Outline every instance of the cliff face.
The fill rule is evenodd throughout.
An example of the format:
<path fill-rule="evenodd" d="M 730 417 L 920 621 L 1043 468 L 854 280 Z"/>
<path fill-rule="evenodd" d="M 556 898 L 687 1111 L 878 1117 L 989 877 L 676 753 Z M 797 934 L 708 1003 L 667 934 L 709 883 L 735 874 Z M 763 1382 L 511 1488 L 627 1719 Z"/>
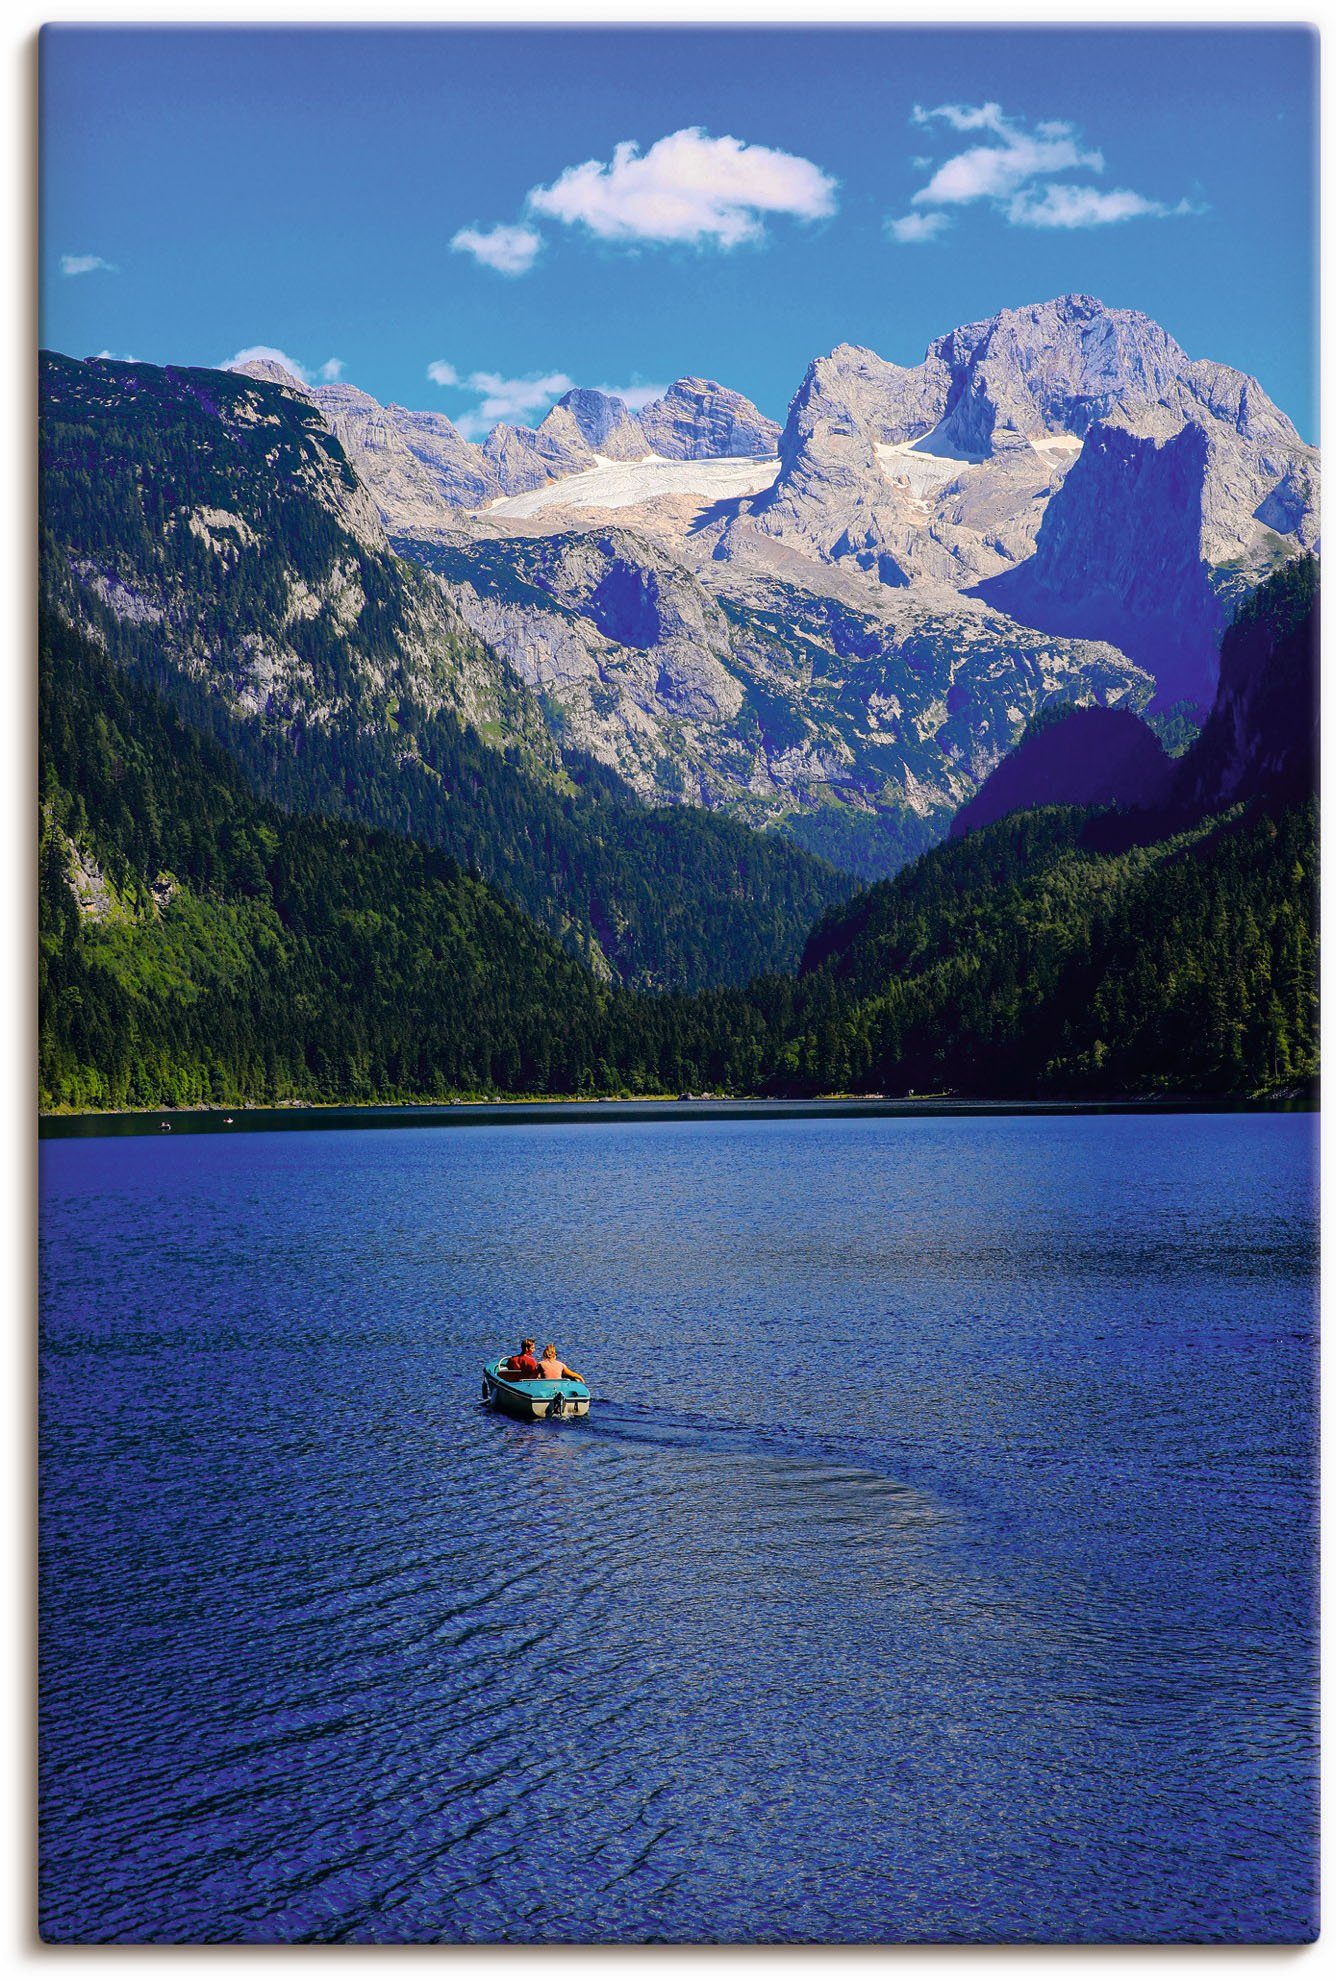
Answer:
<path fill-rule="evenodd" d="M 1186 816 L 1219 809 L 1253 797 L 1288 803 L 1301 803 L 1315 788 L 1317 764 L 1319 619 L 1317 559 L 1308 555 L 1291 561 L 1246 602 L 1221 641 L 1219 687 L 1202 734 L 1178 765 L 1169 803 Z"/>
<path fill-rule="evenodd" d="M 218 698 L 235 716 L 281 727 L 333 724 L 353 709 L 386 710 L 405 695 L 428 712 L 448 709 L 477 727 L 521 719 L 509 673 L 464 623 L 441 585 L 395 557 L 373 504 L 311 396 L 253 375 L 46 357 L 42 366 L 40 443 L 45 594 L 68 622 L 107 644 L 154 656 Z M 528 722 L 530 748 L 551 750 L 539 726 Z"/>
<path fill-rule="evenodd" d="M 1032 715 L 1055 701 L 1076 699 L 1136 707 L 1149 697 L 1150 680 L 1106 644 L 1036 635 L 972 600 L 941 592 L 932 602 L 847 584 L 847 596 L 817 594 L 776 577 L 707 564 L 697 569 L 634 531 L 606 526 L 577 532 L 447 545 L 403 545 L 443 576 L 468 623 L 503 655 L 538 696 L 560 741 L 606 763 L 649 803 L 693 801 L 755 825 L 778 825 L 865 873 L 884 872 L 941 834 L 955 808 L 1014 742 Z"/>
<path fill-rule="evenodd" d="M 651 450 L 667 459 L 694 459 L 768 456 L 775 452 L 781 429 L 742 395 L 712 381 L 693 377 L 678 380 L 663 397 L 647 405 L 639 415 L 639 426 Z"/>
<path fill-rule="evenodd" d="M 504 493 L 498 472 L 482 451 L 464 439 L 443 414 L 409 412 L 397 406 L 382 407 L 374 398 L 352 386 L 339 384 L 318 387 L 310 396 L 328 423 L 367 490 L 372 493 L 382 521 L 392 520 L 396 528 L 434 529 L 445 510 L 455 506 L 480 507 Z"/>
<path fill-rule="evenodd" d="M 890 586 L 933 580 L 972 590 L 1042 630 L 1113 640 L 1158 677 L 1162 697 L 1210 703 L 1217 639 L 1237 599 L 1279 562 L 1316 542 L 1317 457 L 1254 380 L 1223 365 L 1190 359 L 1163 329 L 1138 312 L 1107 308 L 1090 297 L 1069 296 L 963 327 L 933 342 L 919 367 L 898 367 L 865 350 L 843 345 L 811 366 L 794 400 L 780 445 L 781 473 L 731 527 L 775 538 L 822 562 L 851 563 Z"/>
<path fill-rule="evenodd" d="M 1155 677 L 1162 699 L 1208 704 L 1213 689 L 1219 636 L 1229 616 L 1229 605 L 1214 586 L 1201 552 L 1204 500 L 1210 445 L 1205 428 L 1190 422 L 1164 437 L 1100 421 L 1088 428 L 1082 452 L 1049 502 L 1030 558 L 977 586 L 978 595 L 1027 624 L 1056 632 L 1103 638 L 1120 647 Z"/>

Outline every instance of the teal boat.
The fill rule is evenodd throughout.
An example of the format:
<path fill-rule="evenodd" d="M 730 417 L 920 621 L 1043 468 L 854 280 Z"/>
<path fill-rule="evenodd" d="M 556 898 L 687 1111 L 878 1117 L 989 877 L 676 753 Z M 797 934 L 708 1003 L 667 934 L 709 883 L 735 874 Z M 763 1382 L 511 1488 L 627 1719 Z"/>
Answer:
<path fill-rule="evenodd" d="M 491 1407 L 522 1421 L 583 1416 L 589 1412 L 590 1394 L 586 1384 L 573 1378 L 551 1379 L 512 1376 L 505 1371 L 502 1359 L 483 1365 L 482 1400 Z"/>

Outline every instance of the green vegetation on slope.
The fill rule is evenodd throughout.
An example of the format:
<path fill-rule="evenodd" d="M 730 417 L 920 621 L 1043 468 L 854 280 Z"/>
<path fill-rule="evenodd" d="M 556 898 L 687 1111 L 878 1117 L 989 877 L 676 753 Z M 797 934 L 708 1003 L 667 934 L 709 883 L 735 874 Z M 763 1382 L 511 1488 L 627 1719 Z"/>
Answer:
<path fill-rule="evenodd" d="M 67 1106 L 435 1090 L 569 1082 L 579 1074 L 582 1040 L 601 1037 L 602 989 L 552 941 L 437 850 L 364 828 L 283 813 L 252 798 L 219 750 L 186 732 L 166 707 L 126 680 L 78 636 L 54 628 L 46 641 L 42 679 L 41 1052 L 43 1098 Z M 70 889 L 71 842 L 102 877 L 97 919 L 81 915 Z"/>
<path fill-rule="evenodd" d="M 1269 811 L 1242 808 L 1147 846 L 1102 856 L 1083 842 L 1089 814 L 1056 808 L 1017 814 L 928 855 L 905 873 L 840 910 L 813 934 L 799 1000 L 799 1034 L 786 1045 L 781 1065 L 794 1078 L 816 1086 L 1017 1095 L 1159 1092 L 1244 1093 L 1313 1077 L 1316 1070 L 1315 806 Z"/>
<path fill-rule="evenodd" d="M 417 1099 L 472 1093 L 654 1092 L 723 1078 L 752 1088 L 762 1083 L 793 1004 L 793 978 L 762 979 L 750 990 L 652 997 L 609 988 L 562 952 L 553 940 L 439 850 L 352 822 L 289 814 L 255 798 L 224 751 L 183 726 L 173 710 L 69 628 L 48 622 L 41 638 L 40 1085 L 42 1105 L 67 1108 L 255 1101 Z"/>
<path fill-rule="evenodd" d="M 1083 813 L 1020 813 L 927 857 L 830 918 L 813 936 L 805 973 L 692 996 L 637 996 L 601 985 L 523 917 L 437 850 L 356 823 L 290 815 L 253 798 L 227 758 L 78 636 L 54 627 L 44 640 L 41 917 L 42 1101 L 69 1107 L 285 1099 L 435 1098 L 459 1092 L 947 1090 L 978 1093 L 1244 1092 L 1310 1077 L 1316 1067 L 1313 807 L 1246 811 L 1110 857 L 1083 845 Z M 77 846 L 93 911 L 79 909 L 70 886 Z"/>
<path fill-rule="evenodd" d="M 561 764 L 529 690 L 466 627 L 435 580 L 389 553 L 354 474 L 314 408 L 272 383 L 217 372 L 89 363 L 48 356 L 43 362 L 41 446 L 45 592 L 50 603 L 233 755 L 259 796 L 294 811 L 355 820 L 434 845 L 485 879 L 599 974 L 633 987 L 698 989 L 795 966 L 810 923 L 855 883 L 788 842 L 688 807 L 647 811 L 612 774 L 591 763 Z M 494 748 L 473 724 L 491 710 L 507 742 Z"/>
<path fill-rule="evenodd" d="M 1262 586 L 1223 642 L 1217 706 L 1156 807 L 1096 812 L 1054 807 L 1017 812 L 928 853 L 902 873 L 829 912 L 810 937 L 800 974 L 688 994 L 643 995 L 603 984 L 511 905 L 433 846 L 356 822 L 289 813 L 254 796 L 233 760 L 94 644 L 55 617 L 43 626 L 41 684 L 41 1078 L 46 1103 L 67 1106 L 218 1100 L 436 1098 L 455 1092 L 934 1091 L 1023 1096 L 1193 1092 L 1234 1095 L 1308 1082 L 1317 1074 L 1316 804 L 1311 795 L 1317 590 L 1313 560 L 1297 560 Z"/>

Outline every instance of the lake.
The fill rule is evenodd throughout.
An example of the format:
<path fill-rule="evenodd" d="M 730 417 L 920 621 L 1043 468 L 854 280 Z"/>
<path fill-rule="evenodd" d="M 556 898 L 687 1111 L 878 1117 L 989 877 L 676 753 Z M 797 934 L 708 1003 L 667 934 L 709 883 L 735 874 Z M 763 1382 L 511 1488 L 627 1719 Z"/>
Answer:
<path fill-rule="evenodd" d="M 41 1926 L 69 1941 L 1298 1940 L 1315 1932 L 1315 1117 L 1302 1114 L 829 1117 L 562 1121 L 47 1140 L 41 1152 Z M 480 1407 L 480 1364 L 527 1332 L 555 1340 L 595 1393 L 587 1421 L 521 1426 Z"/>

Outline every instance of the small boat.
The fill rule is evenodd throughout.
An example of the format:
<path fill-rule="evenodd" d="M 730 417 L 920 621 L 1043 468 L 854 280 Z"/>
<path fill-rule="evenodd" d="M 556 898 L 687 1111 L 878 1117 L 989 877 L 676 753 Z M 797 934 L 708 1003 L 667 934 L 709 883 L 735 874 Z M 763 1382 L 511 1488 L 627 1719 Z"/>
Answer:
<path fill-rule="evenodd" d="M 568 1377 L 558 1380 L 512 1376 L 504 1371 L 504 1358 L 484 1365 L 481 1397 L 487 1405 L 522 1421 L 535 1421 L 539 1419 L 586 1416 L 589 1410 L 590 1394 L 586 1384 Z"/>

